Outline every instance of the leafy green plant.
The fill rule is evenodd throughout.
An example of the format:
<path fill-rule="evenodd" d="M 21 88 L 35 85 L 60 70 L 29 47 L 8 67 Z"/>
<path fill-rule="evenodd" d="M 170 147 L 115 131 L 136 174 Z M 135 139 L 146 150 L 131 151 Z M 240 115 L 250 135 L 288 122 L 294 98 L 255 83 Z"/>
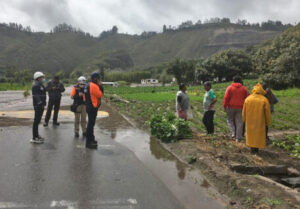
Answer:
<path fill-rule="evenodd" d="M 261 200 L 263 201 L 262 202 L 269 204 L 270 206 L 274 206 L 282 204 L 281 203 L 281 201 L 277 199 L 265 198 Z"/>
<path fill-rule="evenodd" d="M 191 138 L 192 136 L 192 132 L 190 128 L 188 123 L 182 119 L 178 118 L 173 114 L 175 113 L 168 113 L 164 115 L 157 115 L 157 114 L 152 117 L 150 121 L 151 134 L 159 139 L 163 142 L 167 143 L 178 140 L 179 139 L 187 138 Z"/>
<path fill-rule="evenodd" d="M 254 198 L 252 196 L 248 196 L 248 197 L 244 199 L 243 204 L 246 205 L 252 205 L 254 201 Z"/>
<path fill-rule="evenodd" d="M 30 97 L 30 93 L 28 89 L 26 89 L 23 93 L 23 94 L 26 99 L 29 95 Z"/>
<path fill-rule="evenodd" d="M 284 149 L 285 151 L 289 151 L 291 156 L 295 157 L 300 158 L 300 135 L 288 135 L 285 140 L 280 141 L 276 141 L 272 142 L 272 146 L 275 146 Z"/>

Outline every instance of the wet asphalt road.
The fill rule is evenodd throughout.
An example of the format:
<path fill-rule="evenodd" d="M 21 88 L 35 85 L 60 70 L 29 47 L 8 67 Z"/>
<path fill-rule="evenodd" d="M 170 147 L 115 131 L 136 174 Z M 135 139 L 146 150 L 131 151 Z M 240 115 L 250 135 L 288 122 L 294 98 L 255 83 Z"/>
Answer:
<path fill-rule="evenodd" d="M 41 134 L 46 137 L 46 143 L 42 145 L 33 145 L 28 142 L 31 136 L 31 131 L 28 127 L 16 128 L 9 128 L 1 132 L 0 151 L 0 169 L 1 173 L 0 180 L 0 208 L 50 208 L 55 205 L 55 201 L 58 201 L 58 208 L 147 208 L 151 209 L 158 208 L 166 209 L 170 208 L 182 208 L 181 204 L 151 172 L 143 166 L 133 153 L 124 147 L 117 144 L 111 140 L 110 136 L 104 135 L 97 132 L 100 145 L 98 150 L 85 150 L 83 139 L 73 139 L 72 124 L 62 124 L 62 126 L 54 129 L 52 127 L 45 129 L 41 128 Z"/>
<path fill-rule="evenodd" d="M 30 126 L 21 126 L 0 128 L 0 208 L 59 208 L 76 209 L 80 208 L 87 209 L 91 208 L 108 209 L 173 209 L 186 208 L 190 209 L 205 208 L 225 208 L 225 203 L 214 198 L 219 195 L 212 189 L 202 187 L 194 181 L 200 182 L 204 180 L 194 171 L 190 171 L 162 148 L 155 140 L 151 140 L 148 134 L 135 128 L 107 106 L 105 109 L 110 113 L 110 117 L 99 119 L 94 130 L 99 146 L 98 150 L 85 150 L 84 145 L 84 138 L 74 138 L 72 121 L 65 121 L 58 127 L 49 126 L 45 128 L 40 125 L 40 134 L 46 138 L 45 144 L 39 145 L 30 144 L 29 141 L 32 135 Z"/>

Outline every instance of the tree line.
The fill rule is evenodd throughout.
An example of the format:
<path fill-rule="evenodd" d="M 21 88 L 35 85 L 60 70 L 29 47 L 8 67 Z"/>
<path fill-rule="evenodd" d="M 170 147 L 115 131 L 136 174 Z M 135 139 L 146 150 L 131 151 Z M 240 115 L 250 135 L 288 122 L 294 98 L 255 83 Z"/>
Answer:
<path fill-rule="evenodd" d="M 207 19 L 203 21 L 199 20 L 194 23 L 190 20 L 185 21 L 178 25 L 179 26 L 175 26 L 169 25 L 170 26 L 163 25 L 163 33 L 175 31 L 180 31 L 198 29 L 208 27 L 215 25 L 225 25 L 223 26 L 232 25 L 243 26 L 257 29 L 281 31 L 287 29 L 287 28 L 293 26 L 290 24 L 284 24 L 280 21 L 278 20 L 274 21 L 272 20 L 264 21 L 260 23 L 251 23 L 249 22 L 245 19 L 238 19 L 235 23 L 230 20 L 230 18 L 228 18 L 224 17 L 224 18 L 215 17 L 213 18 Z"/>

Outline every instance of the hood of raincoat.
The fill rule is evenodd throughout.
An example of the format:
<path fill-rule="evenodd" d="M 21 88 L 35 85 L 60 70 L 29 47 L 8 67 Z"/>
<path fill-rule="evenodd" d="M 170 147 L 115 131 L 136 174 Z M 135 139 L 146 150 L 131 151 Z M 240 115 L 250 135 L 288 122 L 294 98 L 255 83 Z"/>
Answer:
<path fill-rule="evenodd" d="M 266 92 L 263 88 L 260 83 L 257 83 L 256 86 L 255 85 L 252 91 L 252 94 L 257 94 L 266 95 Z"/>
<path fill-rule="evenodd" d="M 235 82 L 230 85 L 236 88 L 239 88 L 243 86 L 241 83 L 239 83 Z"/>

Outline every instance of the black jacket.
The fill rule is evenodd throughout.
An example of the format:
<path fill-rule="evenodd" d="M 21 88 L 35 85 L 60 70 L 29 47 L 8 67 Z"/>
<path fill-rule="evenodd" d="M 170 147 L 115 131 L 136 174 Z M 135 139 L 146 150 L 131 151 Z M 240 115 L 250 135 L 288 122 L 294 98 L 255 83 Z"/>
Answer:
<path fill-rule="evenodd" d="M 32 87 L 32 91 L 33 105 L 35 107 L 42 107 L 46 105 L 46 90 L 44 86 L 42 86 L 44 85 L 40 83 L 36 81 L 35 81 Z"/>
<path fill-rule="evenodd" d="M 48 93 L 49 99 L 53 100 L 51 99 L 57 100 L 55 99 L 60 99 L 62 94 L 61 93 L 65 91 L 64 85 L 63 84 L 59 82 L 60 83 L 56 83 L 52 81 L 49 81 L 47 85 L 46 90 Z M 56 89 L 53 89 L 53 87 L 56 87 Z"/>
<path fill-rule="evenodd" d="M 84 98 L 82 95 L 80 98 L 79 94 L 80 92 L 84 94 L 84 88 L 80 88 L 80 87 L 79 85 L 76 85 L 72 87 L 75 88 L 76 93 L 73 98 L 74 100 L 74 104 L 79 105 L 85 104 Z"/>

